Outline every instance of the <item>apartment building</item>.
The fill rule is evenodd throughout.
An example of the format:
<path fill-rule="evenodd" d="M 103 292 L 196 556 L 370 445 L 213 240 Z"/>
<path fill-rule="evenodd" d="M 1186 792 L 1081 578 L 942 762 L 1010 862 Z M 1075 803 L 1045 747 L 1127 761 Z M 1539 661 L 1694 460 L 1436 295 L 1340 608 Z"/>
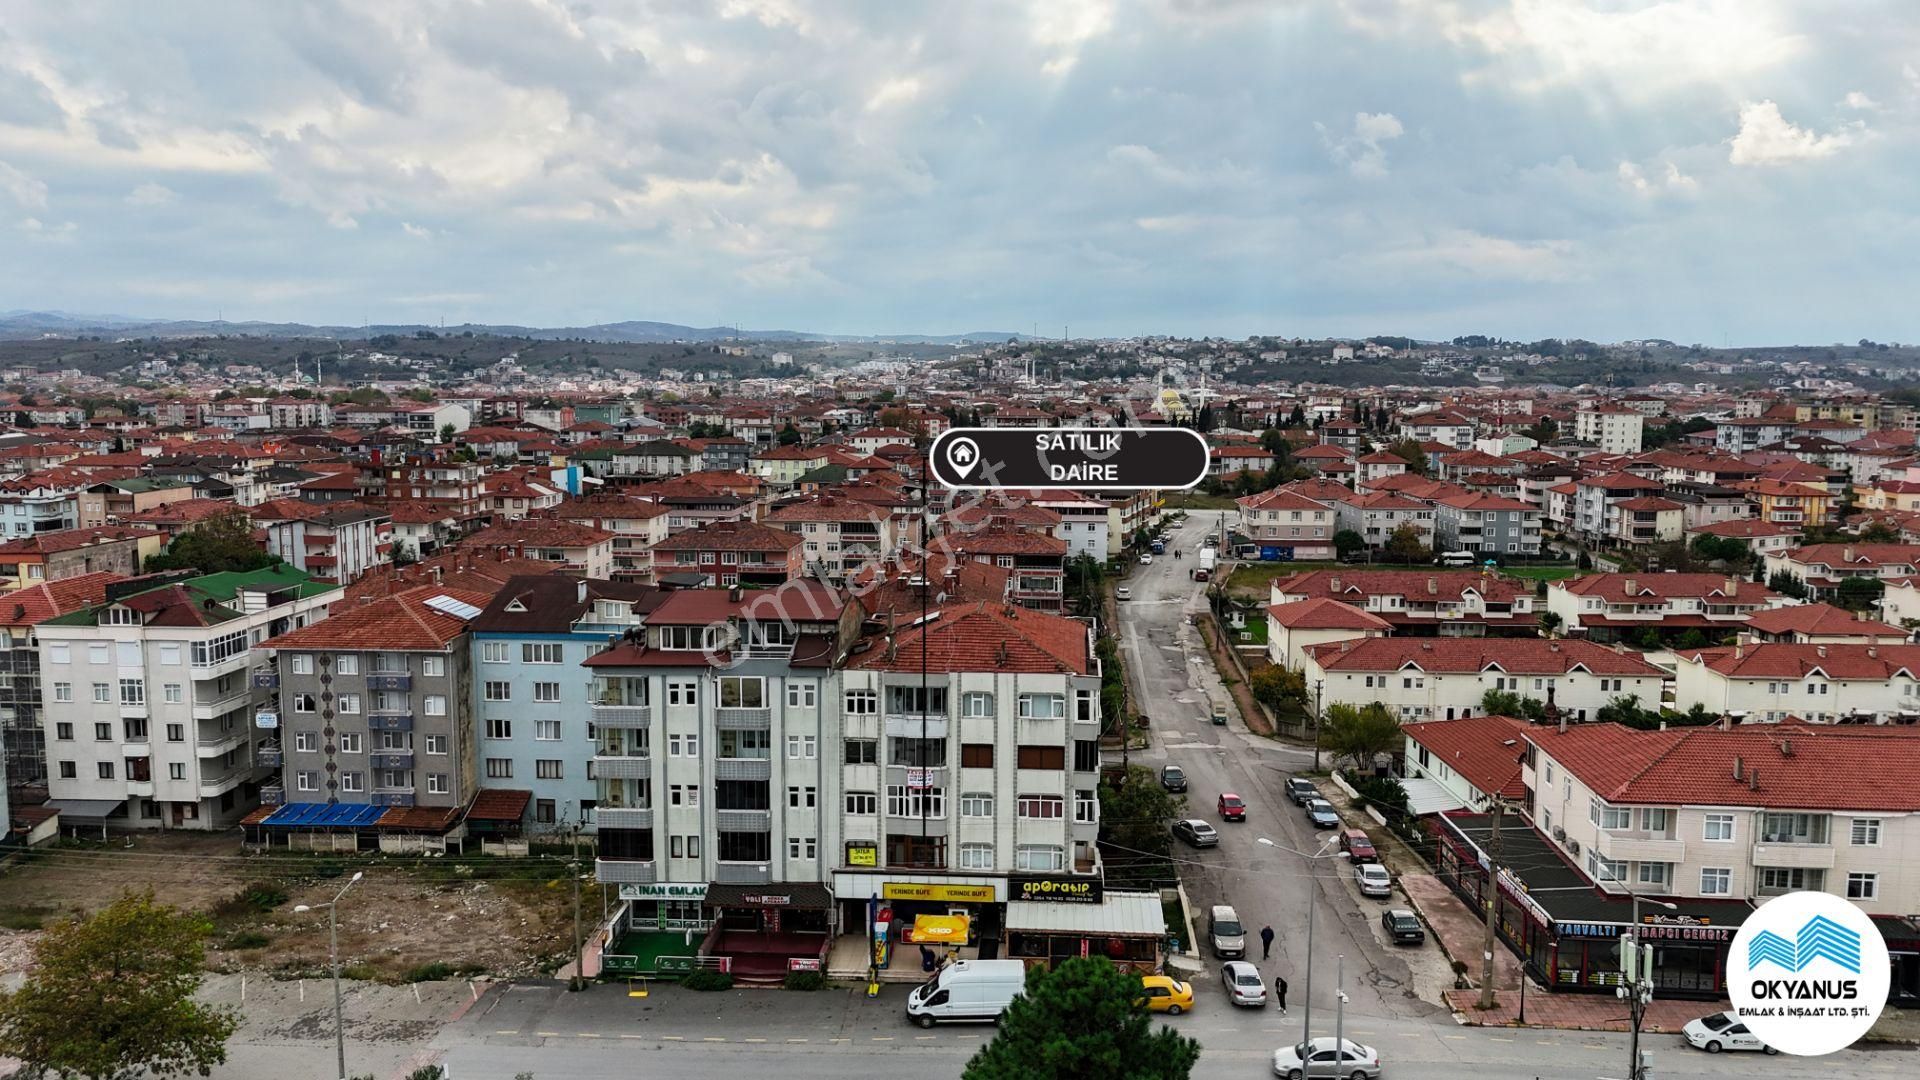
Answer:
<path fill-rule="evenodd" d="M 129 526 L 107 526 L 98 528 L 51 532 L 0 542 L 0 593 L 62 578 L 105 572 L 130 577 L 140 571 L 147 557 L 160 552 L 165 546 L 165 536 L 153 530 Z"/>
<path fill-rule="evenodd" d="M 1603 893 L 1757 902 L 1801 889 L 1835 893 L 1877 916 L 1902 916 L 1920 905 L 1920 790 L 1885 778 L 1911 775 L 1920 765 L 1920 743 L 1907 732 L 1884 729 L 1738 726 L 1642 731 L 1606 724 L 1556 730 L 1538 726 L 1526 732 L 1526 812 Z"/>
<path fill-rule="evenodd" d="M 605 493 L 568 500 L 555 510 L 559 518 L 611 533 L 611 578 L 622 581 L 649 582 L 653 580 L 653 546 L 667 537 L 669 510 L 666 506 L 617 494 Z"/>
<path fill-rule="evenodd" d="M 1448 720 L 1430 720 L 1403 725 L 1402 783 L 1413 796 L 1417 791 L 1428 805 L 1450 803 L 1452 807 L 1488 811 L 1497 797 L 1520 802 L 1526 793 L 1521 774 L 1520 756 L 1513 751 L 1532 724 L 1512 717 L 1479 715 Z M 1438 789 L 1439 799 L 1417 787 L 1422 782 Z"/>
<path fill-rule="evenodd" d="M 0 755 L 0 775 L 8 788 L 17 790 L 28 784 L 44 784 L 47 778 L 46 743 L 41 723 L 42 699 L 38 642 L 34 628 L 42 621 L 104 603 L 106 584 L 122 579 L 120 575 L 101 572 L 44 582 L 11 592 L 0 606 Z"/>
<path fill-rule="evenodd" d="M 651 585 L 535 574 L 510 578 L 470 625 L 472 690 L 480 788 L 500 787 L 531 792 L 531 829 L 556 833 L 575 824 L 592 831 L 600 792 L 588 766 L 600 742 L 591 714 L 597 701 L 578 668 L 586 659 L 605 650 L 608 640 L 631 632 L 667 596 Z"/>
<path fill-rule="evenodd" d="M 1850 578 L 1866 578 L 1889 583 L 1920 576 L 1920 546 L 1903 544 L 1858 543 L 1854 544 L 1815 544 L 1767 554 L 1764 560 L 1767 576 L 1785 572 L 1805 583 L 1813 598 L 1827 598 L 1836 594 L 1841 583 Z"/>
<path fill-rule="evenodd" d="M 96 482 L 95 478 L 80 470 L 56 468 L 0 480 L 0 536 L 10 539 L 77 528 L 79 523 L 79 499 L 86 488 Z"/>
<path fill-rule="evenodd" d="M 1235 499 L 1240 511 L 1240 531 L 1257 549 L 1257 556 L 1264 561 L 1321 560 L 1335 557 L 1331 536 L 1337 529 L 1337 513 L 1333 506 L 1283 488 Z"/>
<path fill-rule="evenodd" d="M 94 824 L 119 828 L 220 830 L 230 827 L 258 804 L 274 773 L 277 732 L 256 719 L 270 698 L 256 693 L 249 671 L 252 647 L 265 639 L 322 621 L 344 592 L 284 565 L 247 573 L 150 575 L 106 584 L 103 602 L 43 621 L 35 627 L 43 695 L 42 730 L 47 750 L 49 795 L 68 825 Z"/>
<path fill-rule="evenodd" d="M 1755 516 L 1762 521 L 1800 528 L 1823 526 L 1827 523 L 1833 499 L 1823 485 L 1762 477 L 1758 479 L 1740 482 L 1734 486 L 1745 493 L 1755 507 Z"/>
<path fill-rule="evenodd" d="M 763 519 L 767 525 L 792 533 L 804 540 L 803 559 L 820 579 L 839 585 L 861 567 L 892 554 L 900 543 L 891 514 L 868 503 L 825 494 L 813 498 L 798 500 L 770 510 Z"/>
<path fill-rule="evenodd" d="M 1637 454 L 1641 451 L 1645 415 L 1637 410 L 1623 406 L 1607 404 L 1600 404 L 1578 410 L 1575 415 L 1574 436 L 1577 441 L 1597 447 L 1604 453 L 1619 455 Z"/>
<path fill-rule="evenodd" d="M 386 510 L 352 502 L 313 503 L 292 499 L 278 499 L 259 505 L 251 513 L 255 526 L 265 533 L 267 551 L 320 580 L 346 585 L 358 580 L 374 567 L 390 563 L 393 543 L 393 519 Z"/>
<path fill-rule="evenodd" d="M 1352 531 L 1362 536 L 1369 548 L 1380 549 L 1401 527 L 1413 527 L 1423 546 L 1432 547 L 1435 511 L 1432 505 L 1393 492 L 1379 491 L 1345 497 L 1331 503 L 1336 513 L 1336 531 Z"/>
<path fill-rule="evenodd" d="M 1578 533 L 1594 539 L 1611 539 L 1633 531 L 1630 524 L 1623 529 L 1621 523 L 1621 503 L 1643 497 L 1659 497 L 1666 486 L 1662 483 L 1622 471 L 1573 481 L 1574 491 L 1571 502 L 1569 525 Z"/>
<path fill-rule="evenodd" d="M 1309 685 L 1322 689 L 1324 703 L 1384 704 L 1405 720 L 1451 719 L 1483 712 L 1482 701 L 1488 690 L 1506 691 L 1553 703 L 1567 719 L 1585 720 L 1618 697 L 1633 696 L 1646 706 L 1660 701 L 1665 673 L 1636 656 L 1580 640 L 1510 639 L 1417 639 L 1388 637 L 1337 641 L 1304 649 L 1303 673 Z"/>
<path fill-rule="evenodd" d="M 285 802 L 450 808 L 464 806 L 478 788 L 467 625 L 490 600 L 489 594 L 430 585 L 339 606 L 325 621 L 270 638 L 260 644 L 271 666 L 260 673 L 260 681 L 274 687 L 283 760 L 280 782 L 272 794 Z"/>
<path fill-rule="evenodd" d="M 1821 722 L 1911 723 L 1920 718 L 1920 645 L 1766 643 L 1675 652 L 1675 707 L 1685 712 L 1697 704 L 1712 712 L 1750 721 L 1778 722 L 1793 719 Z"/>
<path fill-rule="evenodd" d="M 984 528 L 940 533 L 929 545 L 934 554 L 949 554 L 957 560 L 991 565 L 1009 572 L 1008 599 L 1024 608 L 1059 613 L 1064 601 L 1065 563 L 1068 544 L 1048 533 L 996 523 Z"/>
<path fill-rule="evenodd" d="M 1911 630 L 1869 618 L 1865 612 L 1851 612 L 1822 603 L 1812 603 L 1773 608 L 1750 615 L 1742 632 L 1742 644 L 1777 642 L 1795 644 L 1904 644 L 1911 640 Z"/>
<path fill-rule="evenodd" d="M 104 481 L 90 485 L 80 492 L 77 505 L 79 526 L 83 528 L 101 527 L 121 523 L 135 514 L 169 503 L 193 498 L 196 491 L 189 485 L 176 479 L 129 477 Z"/>
<path fill-rule="evenodd" d="M 617 534 L 560 517 L 543 516 L 501 521 L 471 535 L 463 545 L 477 550 L 503 553 L 509 556 L 555 564 L 567 572 L 590 578 L 609 578 L 613 567 L 613 543 Z"/>
<path fill-rule="evenodd" d="M 1721 420 L 1714 429 L 1714 445 L 1716 449 L 1737 455 L 1752 452 L 1783 441 L 1795 432 L 1797 422 L 1791 418 L 1757 417 Z"/>
<path fill-rule="evenodd" d="M 770 586 L 801 579 L 805 572 L 804 537 L 753 521 L 712 521 L 699 528 L 673 533 L 653 546 L 655 580 L 663 580 L 669 575 L 691 575 L 703 586 Z"/>
<path fill-rule="evenodd" d="M 1548 584 L 1545 609 L 1559 616 L 1563 633 L 1585 632 L 1593 641 L 1616 641 L 1649 628 L 1674 634 L 1697 629 L 1718 638 L 1743 628 L 1753 613 L 1792 605 L 1794 601 L 1763 586 L 1734 576 L 1690 573 L 1597 573 Z"/>
<path fill-rule="evenodd" d="M 1446 550 L 1531 557 L 1540 554 L 1542 522 L 1540 509 L 1516 499 L 1478 493 L 1440 497 L 1433 502 L 1435 545 Z"/>
<path fill-rule="evenodd" d="M 1398 429 L 1400 438 L 1425 443 L 1432 442 L 1444 444 L 1458 450 L 1466 450 L 1472 447 L 1476 424 L 1470 417 L 1450 410 L 1436 410 L 1430 412 L 1411 414 L 1401 418 Z"/>
<path fill-rule="evenodd" d="M 1749 550 L 1763 557 L 1783 553 L 1796 544 L 1799 536 L 1798 529 L 1748 518 L 1743 518 L 1696 526 L 1689 526 L 1686 531 L 1689 538 L 1705 535 L 1738 540 L 1746 544 Z"/>
<path fill-rule="evenodd" d="M 1317 598 L 1335 599 L 1387 620 L 1398 633 L 1411 635 L 1470 636 L 1536 634 L 1538 627 L 1532 583 L 1471 571 L 1433 571 L 1343 569 L 1306 571 L 1271 582 L 1269 604 L 1282 604 Z"/>

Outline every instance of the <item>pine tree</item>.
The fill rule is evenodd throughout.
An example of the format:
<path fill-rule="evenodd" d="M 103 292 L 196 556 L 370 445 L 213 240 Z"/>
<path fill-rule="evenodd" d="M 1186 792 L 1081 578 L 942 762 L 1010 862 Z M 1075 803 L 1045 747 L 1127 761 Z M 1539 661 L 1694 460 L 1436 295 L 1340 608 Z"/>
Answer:
<path fill-rule="evenodd" d="M 1036 967 L 1028 972 L 1025 992 L 1006 1009 L 994 1039 L 979 1051 L 964 1069 L 963 1080 L 1182 1080 L 1190 1075 L 1201 1053 L 1198 1041 L 1153 1023 L 1143 1001 L 1138 977 L 1102 958 L 1071 958 L 1062 961 L 1050 972 Z"/>

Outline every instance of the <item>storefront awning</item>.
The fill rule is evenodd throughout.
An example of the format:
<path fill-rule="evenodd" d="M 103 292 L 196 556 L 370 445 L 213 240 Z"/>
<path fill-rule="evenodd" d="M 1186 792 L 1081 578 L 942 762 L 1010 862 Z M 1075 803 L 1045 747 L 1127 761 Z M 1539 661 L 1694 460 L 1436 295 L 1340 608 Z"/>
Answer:
<path fill-rule="evenodd" d="M 1038 901 L 1009 901 L 1006 906 L 1005 929 L 1010 932 L 1081 934 L 1105 936 L 1165 936 L 1166 924 L 1159 894 L 1154 892 L 1126 892 L 1107 890 L 1100 905 Z"/>
<path fill-rule="evenodd" d="M 964 915 L 920 915 L 915 918 L 908 940 L 912 943 L 921 944 L 965 943 L 969 937 L 970 918 Z"/>
<path fill-rule="evenodd" d="M 703 903 L 709 908 L 783 908 L 824 910 L 832 907 L 833 901 L 832 893 L 824 886 L 816 883 L 773 883 L 761 885 L 742 885 L 713 883 L 708 886 Z"/>
<path fill-rule="evenodd" d="M 1408 813 L 1416 817 L 1463 809 L 1466 805 L 1438 782 L 1425 778 L 1407 778 L 1400 781 L 1408 800 Z"/>
<path fill-rule="evenodd" d="M 94 800 L 67 799 L 63 800 L 48 800 L 44 805 L 59 811 L 64 820 L 105 820 L 124 804 L 126 800 Z"/>

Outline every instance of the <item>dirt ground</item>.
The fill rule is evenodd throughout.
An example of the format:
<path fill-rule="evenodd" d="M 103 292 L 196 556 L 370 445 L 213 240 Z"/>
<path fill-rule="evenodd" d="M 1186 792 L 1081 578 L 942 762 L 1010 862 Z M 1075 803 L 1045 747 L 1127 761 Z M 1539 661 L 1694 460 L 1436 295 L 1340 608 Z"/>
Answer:
<path fill-rule="evenodd" d="M 484 973 L 507 977 L 551 970 L 566 960 L 572 929 L 572 895 L 564 862 L 480 858 L 425 860 L 362 855 L 328 866 L 313 858 L 243 854 L 233 836 L 170 834 L 136 837 L 132 847 L 58 848 L 38 853 L 24 864 L 0 870 L 0 925 L 20 933 L 0 933 L 0 977 L 22 970 L 35 924 L 100 908 L 126 889 L 152 888 L 157 900 L 213 917 L 208 966 L 213 970 L 257 972 L 283 978 L 315 977 L 325 969 L 328 951 L 326 904 L 358 869 L 366 874 L 339 906 L 341 965 L 351 977 L 395 981 Z M 587 933 L 601 920 L 599 888 L 582 887 L 582 921 Z M 305 914 L 292 910 L 303 903 L 317 908 Z"/>

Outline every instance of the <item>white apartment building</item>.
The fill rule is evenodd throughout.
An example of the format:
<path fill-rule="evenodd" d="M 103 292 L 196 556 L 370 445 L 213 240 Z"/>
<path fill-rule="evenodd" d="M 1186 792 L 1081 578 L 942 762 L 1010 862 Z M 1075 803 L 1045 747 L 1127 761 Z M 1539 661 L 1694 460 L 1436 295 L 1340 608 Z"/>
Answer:
<path fill-rule="evenodd" d="M 1575 417 L 1575 440 L 1596 446 L 1604 453 L 1621 455 L 1638 454 L 1642 448 L 1644 414 L 1634 409 L 1615 405 L 1602 404 L 1578 410 Z"/>
<path fill-rule="evenodd" d="M 263 705 L 271 716 L 272 694 L 255 690 L 249 670 L 252 645 L 280 633 L 321 620 L 345 592 L 283 565 L 259 571 L 157 579 L 134 579 L 107 587 L 106 602 L 37 625 L 43 701 L 41 720 L 47 749 L 49 794 L 67 826 L 218 831 L 232 826 L 258 804 L 260 787 L 273 778 L 280 762 L 277 730 L 255 723 Z"/>
<path fill-rule="evenodd" d="M 1321 691 L 1325 705 L 1383 703 L 1404 720 L 1449 719 L 1483 713 L 1482 700 L 1489 690 L 1506 691 L 1553 703 L 1568 720 L 1586 720 L 1615 699 L 1633 695 L 1645 707 L 1660 702 L 1665 673 L 1640 658 L 1581 640 L 1450 638 L 1422 639 L 1387 637 L 1342 641 L 1305 648 L 1303 673 L 1308 685 Z"/>
<path fill-rule="evenodd" d="M 1824 644 L 1795 644 L 1780 642 L 1675 652 L 1675 708 L 1685 712 L 1697 704 L 1717 714 L 1733 716 L 1736 720 L 1778 722 L 1793 718 L 1826 723 L 1851 720 L 1910 722 L 1920 717 L 1920 645 Z"/>
<path fill-rule="evenodd" d="M 1324 597 L 1357 607 L 1400 628 L 1432 627 L 1441 636 L 1481 636 L 1493 631 L 1534 633 L 1537 629 L 1532 583 L 1470 571 L 1433 571 L 1343 569 L 1304 571 L 1270 582 L 1269 604 L 1281 604 Z"/>
<path fill-rule="evenodd" d="M 1920 788 L 1886 780 L 1920 771 L 1920 743 L 1907 732 L 1868 728 L 1761 729 L 1745 726 L 1639 731 L 1608 724 L 1555 729 L 1538 725 L 1526 732 L 1525 807 L 1536 826 L 1605 892 L 1757 902 L 1795 890 L 1825 891 L 1846 898 L 1870 914 L 1901 915 L 1920 907 Z"/>
<path fill-rule="evenodd" d="M 1761 585 L 1732 576 L 1689 573 L 1597 573 L 1548 584 L 1546 609 L 1560 617 L 1562 632 L 1587 631 L 1597 641 L 1611 640 L 1648 627 L 1669 631 L 1701 630 L 1718 634 L 1736 631 L 1757 611 L 1792 605 L 1794 601 Z"/>

